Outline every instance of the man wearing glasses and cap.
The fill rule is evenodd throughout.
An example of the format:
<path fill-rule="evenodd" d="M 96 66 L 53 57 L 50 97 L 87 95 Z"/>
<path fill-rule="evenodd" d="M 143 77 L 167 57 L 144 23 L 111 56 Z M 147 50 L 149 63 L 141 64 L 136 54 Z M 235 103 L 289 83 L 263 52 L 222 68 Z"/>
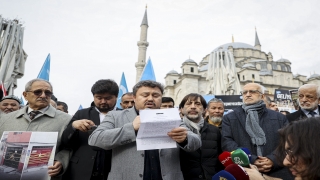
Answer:
<path fill-rule="evenodd" d="M 0 137 L 4 131 L 30 131 L 53 132 L 58 132 L 57 147 L 59 147 L 61 140 L 61 136 L 63 131 L 71 119 L 71 116 L 56 109 L 50 105 L 50 100 L 53 93 L 52 90 L 52 86 L 50 82 L 40 79 L 33 79 L 26 84 L 25 89 L 23 93 L 24 98 L 28 101 L 28 105 L 19 110 L 6 114 L 2 115 L 0 119 Z M 70 152 L 66 150 L 60 151 L 57 149 L 53 166 L 48 166 L 48 175 L 52 177 L 51 180 L 58 179 L 66 168 L 69 161 Z"/>
<path fill-rule="evenodd" d="M 248 83 L 243 88 L 242 94 L 243 98 L 243 105 L 233 109 L 234 111 L 224 116 L 222 122 L 222 150 L 231 152 L 239 148 L 247 148 L 251 153 L 251 163 L 257 166 L 258 170 L 271 176 L 286 179 L 292 179 L 292 176 L 288 172 L 288 170 L 280 167 L 273 152 L 278 145 L 279 135 L 277 131 L 285 126 L 288 122 L 285 116 L 278 112 L 266 108 L 263 100 L 265 95 L 262 91 L 262 85 L 255 83 Z"/>
<path fill-rule="evenodd" d="M 9 95 L 4 97 L 0 100 L 0 109 L 1 113 L 5 113 L 6 114 L 11 112 L 16 111 L 20 109 L 20 105 L 21 103 L 18 97 L 17 97 L 13 95 Z"/>

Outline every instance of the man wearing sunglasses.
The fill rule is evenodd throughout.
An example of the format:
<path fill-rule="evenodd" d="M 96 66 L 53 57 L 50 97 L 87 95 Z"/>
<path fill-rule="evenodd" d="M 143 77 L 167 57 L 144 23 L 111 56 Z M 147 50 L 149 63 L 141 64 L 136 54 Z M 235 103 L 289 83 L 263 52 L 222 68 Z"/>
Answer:
<path fill-rule="evenodd" d="M 61 140 L 61 136 L 64 130 L 68 123 L 71 119 L 71 116 L 67 114 L 57 110 L 49 104 L 50 102 L 53 90 L 51 83 L 47 81 L 40 79 L 33 79 L 26 84 L 25 89 L 23 93 L 24 98 L 28 101 L 28 105 L 17 111 L 7 114 L 3 115 L 0 120 L 0 136 L 5 131 L 30 131 L 53 132 L 58 132 L 57 147 L 59 147 Z M 60 176 L 66 168 L 69 161 L 69 156 L 70 152 L 66 150 L 60 151 L 57 149 L 53 166 L 48 167 L 48 175 L 52 177 L 52 180 L 56 179 L 60 179 Z"/>
<path fill-rule="evenodd" d="M 88 145 L 88 139 L 93 130 L 102 122 L 108 112 L 114 110 L 117 100 L 119 89 L 117 83 L 109 79 L 103 79 L 98 81 L 92 86 L 91 90 L 94 100 L 91 107 L 77 111 L 70 122 L 63 134 L 62 139 L 63 147 L 70 148 L 74 151 L 67 171 L 63 176 L 63 180 L 100 180 L 107 179 L 111 166 L 111 150 L 107 151 L 99 148 L 94 148 Z"/>
<path fill-rule="evenodd" d="M 274 177 L 278 177 L 284 179 L 292 179 L 292 176 L 287 172 L 288 170 L 280 167 L 273 152 L 277 147 L 279 136 L 277 131 L 285 126 L 288 122 L 285 116 L 278 112 L 266 108 L 263 100 L 265 95 L 262 91 L 262 86 L 255 83 L 249 83 L 244 86 L 242 91 L 243 105 L 233 109 L 233 112 L 229 113 L 223 117 L 222 126 L 222 150 L 231 152 L 239 148 L 248 148 L 252 154 L 250 163 L 256 165 L 259 171 L 265 173 Z"/>

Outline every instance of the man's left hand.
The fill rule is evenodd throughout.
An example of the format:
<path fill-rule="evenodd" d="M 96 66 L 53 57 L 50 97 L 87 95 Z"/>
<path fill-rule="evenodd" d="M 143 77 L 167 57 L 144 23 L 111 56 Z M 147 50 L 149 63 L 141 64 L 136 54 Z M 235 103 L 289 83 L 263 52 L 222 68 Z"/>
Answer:
<path fill-rule="evenodd" d="M 179 143 L 180 143 L 184 142 L 187 136 L 187 129 L 183 127 L 179 127 L 174 129 L 172 129 L 169 133 L 168 131 L 168 136 L 174 140 L 175 141 Z"/>
<path fill-rule="evenodd" d="M 266 157 L 258 156 L 258 159 L 255 161 L 254 166 L 255 164 L 258 168 L 260 172 L 269 172 L 271 169 L 273 165 L 273 163 L 270 159 Z"/>
<path fill-rule="evenodd" d="M 48 167 L 48 173 L 50 177 L 55 176 L 60 172 L 62 168 L 62 164 L 58 161 L 54 161 L 54 162 L 53 166 Z"/>

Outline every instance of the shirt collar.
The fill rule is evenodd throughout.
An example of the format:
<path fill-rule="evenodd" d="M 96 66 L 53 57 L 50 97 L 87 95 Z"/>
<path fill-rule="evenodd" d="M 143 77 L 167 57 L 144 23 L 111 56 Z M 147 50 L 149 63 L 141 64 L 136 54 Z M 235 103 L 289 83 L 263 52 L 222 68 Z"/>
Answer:
<path fill-rule="evenodd" d="M 301 109 L 307 117 L 311 117 L 312 116 L 308 113 L 311 111 L 308 111 L 300 107 Z M 319 107 L 317 106 L 318 107 L 314 110 L 312 111 L 316 113 L 316 115 L 319 115 Z"/>
<path fill-rule="evenodd" d="M 43 114 L 49 109 L 49 106 L 48 106 L 44 108 L 39 110 L 37 110 Z M 27 114 L 28 114 L 32 111 L 35 111 L 33 109 L 28 106 L 27 110 Z"/>

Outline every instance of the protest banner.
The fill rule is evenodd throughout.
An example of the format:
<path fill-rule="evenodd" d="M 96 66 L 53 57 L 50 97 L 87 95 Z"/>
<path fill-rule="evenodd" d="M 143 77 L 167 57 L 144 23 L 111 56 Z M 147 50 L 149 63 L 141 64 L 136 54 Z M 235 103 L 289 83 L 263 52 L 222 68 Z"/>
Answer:
<path fill-rule="evenodd" d="M 275 89 L 274 97 L 274 101 L 278 106 L 279 111 L 286 111 L 291 112 L 295 111 L 295 109 L 291 98 L 291 94 L 290 94 L 289 90 L 287 90 Z"/>
<path fill-rule="evenodd" d="M 51 179 L 48 173 L 48 167 L 53 165 L 56 147 L 58 132 L 41 132 L 19 131 L 16 132 L 12 131 L 5 131 L 1 137 L 0 152 L 0 179 L 13 180 L 49 180 Z"/>

